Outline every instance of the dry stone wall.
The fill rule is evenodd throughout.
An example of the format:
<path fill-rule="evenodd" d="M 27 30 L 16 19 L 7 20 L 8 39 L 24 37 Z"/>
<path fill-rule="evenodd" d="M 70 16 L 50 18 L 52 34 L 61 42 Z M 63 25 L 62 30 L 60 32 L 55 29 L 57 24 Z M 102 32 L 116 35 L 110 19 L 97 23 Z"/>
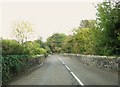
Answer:
<path fill-rule="evenodd" d="M 67 56 L 68 56 L 72 58 L 75 58 L 79 61 L 87 65 L 101 68 L 105 69 L 114 70 L 119 70 L 120 68 L 119 69 L 120 61 L 120 57 L 110 56 L 103 56 L 93 55 L 89 55 L 75 54 L 66 54 L 66 53 L 62 55 Z"/>

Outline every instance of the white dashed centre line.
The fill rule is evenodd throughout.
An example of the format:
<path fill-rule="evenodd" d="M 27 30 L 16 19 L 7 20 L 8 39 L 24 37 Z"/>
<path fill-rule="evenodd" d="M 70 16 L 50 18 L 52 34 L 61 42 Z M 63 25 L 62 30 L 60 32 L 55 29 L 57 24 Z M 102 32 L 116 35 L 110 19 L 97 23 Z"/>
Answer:
<path fill-rule="evenodd" d="M 84 85 L 76 75 L 72 72 L 70 72 L 80 85 L 84 86 Z"/>
<path fill-rule="evenodd" d="M 62 61 L 60 57 L 59 58 L 59 59 L 66 68 L 76 80 L 79 84 L 79 85 L 84 86 L 84 85 L 76 75 L 72 72 L 71 71 L 69 67 Z"/>
<path fill-rule="evenodd" d="M 65 66 L 70 72 L 70 68 L 69 70 L 68 66 L 65 65 Z"/>

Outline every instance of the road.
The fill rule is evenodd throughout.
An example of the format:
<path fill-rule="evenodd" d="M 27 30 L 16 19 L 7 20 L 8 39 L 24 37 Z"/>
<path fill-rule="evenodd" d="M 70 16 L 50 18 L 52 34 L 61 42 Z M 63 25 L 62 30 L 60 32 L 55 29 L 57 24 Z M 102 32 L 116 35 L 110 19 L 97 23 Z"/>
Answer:
<path fill-rule="evenodd" d="M 80 81 L 82 84 L 87 85 L 118 85 L 118 76 L 117 72 L 111 71 L 109 71 L 93 67 L 88 66 L 81 63 L 77 60 L 74 58 L 65 57 L 58 55 L 50 55 L 41 67 L 37 69 L 31 73 L 28 74 L 23 77 L 9 83 L 8 85 L 82 85 L 78 82 Z M 70 71 L 64 66 L 66 65 L 70 70 Z M 72 76 L 74 75 L 69 72 L 73 72 L 75 76 Z M 65 64 L 65 65 L 61 62 L 63 61 Z M 76 75 L 76 79 L 75 77 Z"/>

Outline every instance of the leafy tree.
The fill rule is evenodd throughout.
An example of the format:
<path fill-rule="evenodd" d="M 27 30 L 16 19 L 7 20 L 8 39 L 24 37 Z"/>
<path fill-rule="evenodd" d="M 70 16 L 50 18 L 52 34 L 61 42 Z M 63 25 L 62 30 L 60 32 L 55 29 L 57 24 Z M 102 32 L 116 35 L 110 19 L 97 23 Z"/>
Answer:
<path fill-rule="evenodd" d="M 67 36 L 66 40 L 65 40 L 63 45 L 62 48 L 64 51 L 65 52 L 70 53 L 74 53 L 89 54 L 96 54 L 95 49 L 96 51 L 96 42 L 95 40 L 98 33 L 97 30 L 98 32 L 98 29 L 96 29 L 96 21 L 94 20 L 82 20 L 80 24 L 80 27 L 77 28 L 73 30 L 73 35 Z M 97 35 L 96 33 L 94 32 L 97 32 Z"/>
<path fill-rule="evenodd" d="M 33 28 L 32 24 L 28 21 L 18 21 L 14 22 L 12 26 L 13 30 L 13 34 L 14 34 L 19 43 L 22 43 L 26 41 L 31 33 L 33 32 Z"/>
<path fill-rule="evenodd" d="M 93 51 L 94 47 L 93 49 L 94 46 L 93 37 L 92 31 L 93 33 L 92 29 L 88 28 L 80 28 L 82 29 L 77 29 L 74 34 L 73 37 L 73 45 L 74 53 L 78 53 L 87 54 L 95 54 L 94 49 Z"/>
<path fill-rule="evenodd" d="M 66 37 L 67 36 L 63 33 L 56 33 L 54 34 L 48 38 L 47 39 L 47 44 L 50 48 L 52 52 L 57 52 L 58 53 L 62 51 L 61 46 L 62 48 L 62 43 L 63 43 Z"/>
<path fill-rule="evenodd" d="M 0 38 L 0 55 L 2 55 L 2 38 Z"/>
<path fill-rule="evenodd" d="M 49 47 L 46 42 L 44 42 L 42 41 L 42 37 L 37 38 L 39 39 L 32 41 L 39 44 L 41 46 L 39 47 L 45 49 L 47 53 L 50 53 L 51 51 Z"/>
<path fill-rule="evenodd" d="M 120 17 L 119 12 L 120 14 L 120 9 L 117 8 L 115 3 L 115 6 L 113 2 L 104 2 L 100 4 L 98 4 L 98 6 L 97 10 L 98 10 L 97 14 L 98 18 L 97 17 L 98 23 L 97 21 L 98 25 L 98 28 L 101 30 L 102 34 L 101 34 L 103 38 L 101 40 L 101 44 L 99 45 L 105 49 L 100 49 L 102 50 L 104 55 L 109 55 L 116 54 L 120 53 L 118 52 L 119 50 L 117 49 L 120 49 L 120 45 L 119 44 L 120 42 L 118 38 L 119 38 L 119 29 L 118 31 L 120 22 L 119 19 Z"/>
<path fill-rule="evenodd" d="M 72 47 L 73 41 L 72 43 L 73 36 L 71 35 L 67 36 L 66 37 L 66 38 L 63 43 L 62 46 L 62 52 L 69 53 L 73 52 L 72 51 Z"/>
<path fill-rule="evenodd" d="M 80 28 L 87 28 L 94 29 L 96 26 L 96 20 L 82 20 L 80 23 L 79 29 Z"/>
<path fill-rule="evenodd" d="M 42 41 L 42 37 L 41 37 L 36 40 L 33 41 L 37 43 L 40 45 L 40 47 L 45 49 L 47 45 L 46 44 L 46 43 Z"/>

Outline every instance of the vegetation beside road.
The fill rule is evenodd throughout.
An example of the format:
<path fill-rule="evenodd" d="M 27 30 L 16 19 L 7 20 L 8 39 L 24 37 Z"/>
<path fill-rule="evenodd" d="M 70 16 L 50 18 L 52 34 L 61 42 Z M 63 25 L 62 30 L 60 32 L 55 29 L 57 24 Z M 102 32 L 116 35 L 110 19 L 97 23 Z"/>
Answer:
<path fill-rule="evenodd" d="M 47 56 L 47 49 L 41 48 L 40 43 L 39 43 L 36 41 L 29 41 L 22 44 L 21 44 L 15 40 L 2 40 L 2 57 L 1 55 L 2 61 L 2 65 L 3 67 L 2 72 L 3 70 L 2 74 L 3 78 L 2 76 L 3 83 L 6 82 L 6 81 L 12 79 L 10 78 L 17 74 L 18 74 L 22 71 L 25 72 L 23 71 L 25 67 L 26 69 L 27 67 L 26 63 L 27 65 L 30 59 L 31 60 L 32 60 L 36 58 L 41 58 L 41 56 L 42 54 L 44 58 L 45 57 Z"/>
<path fill-rule="evenodd" d="M 120 5 L 118 1 L 114 2 L 110 1 L 112 2 L 103 2 L 97 5 L 96 9 L 97 9 L 96 17 L 97 16 L 96 20 L 82 20 L 78 28 L 73 29 L 73 34 L 71 35 L 64 35 L 60 33 L 56 33 L 52 35 L 52 36 L 48 38 L 47 42 L 49 47 L 51 48 L 52 52 L 54 52 L 61 53 L 59 52 L 68 53 L 84 54 L 97 55 L 115 56 L 119 56 L 120 54 Z"/>
<path fill-rule="evenodd" d="M 15 22 L 13 25 L 13 33 L 16 39 L 17 40 L 3 39 L 1 40 L 2 46 L 0 49 L 2 49 L 2 56 L 0 56 L 0 57 L 2 60 L 2 67 L 3 65 L 2 74 L 3 74 L 2 77 L 3 83 L 10 79 L 11 79 L 11 77 L 19 73 L 23 68 L 26 63 L 28 63 L 29 58 L 30 59 L 33 59 L 37 57 L 39 57 L 39 55 L 44 55 L 45 57 L 49 54 L 47 53 L 68 53 L 83 54 L 102 55 L 108 55 L 112 56 L 115 55 L 120 56 L 120 4 L 117 3 L 117 0 L 115 4 L 115 2 L 104 2 L 97 5 L 97 19 L 95 20 L 86 20 L 86 19 L 81 21 L 79 27 L 74 29 L 73 30 L 73 34 L 71 35 L 66 35 L 63 33 L 55 33 L 51 36 L 47 38 L 47 42 L 43 42 L 41 38 L 40 38 L 37 40 L 32 41 L 28 41 L 29 35 L 31 35 L 33 32 L 33 28 L 31 23 L 27 21 L 25 21 Z"/>
<path fill-rule="evenodd" d="M 39 61 L 42 61 L 41 54 L 43 58 L 44 57 L 47 57 L 49 49 L 48 49 L 47 45 L 43 42 L 41 38 L 37 40 L 31 41 L 27 41 L 28 36 L 32 30 L 32 28 L 29 22 L 21 21 L 22 22 L 15 23 L 14 26 L 14 30 L 13 32 L 16 38 L 16 40 L 6 39 L 2 39 L 1 41 L 2 47 L 1 45 L 2 49 L 2 54 L 1 58 L 2 62 L 2 82 L 4 83 L 6 82 L 16 75 L 20 74 L 21 72 L 25 72 L 25 68 L 26 69 L 32 65 L 33 65 L 34 61 L 36 62 L 34 63 L 39 63 Z M 32 64 L 29 64 L 30 63 Z"/>

